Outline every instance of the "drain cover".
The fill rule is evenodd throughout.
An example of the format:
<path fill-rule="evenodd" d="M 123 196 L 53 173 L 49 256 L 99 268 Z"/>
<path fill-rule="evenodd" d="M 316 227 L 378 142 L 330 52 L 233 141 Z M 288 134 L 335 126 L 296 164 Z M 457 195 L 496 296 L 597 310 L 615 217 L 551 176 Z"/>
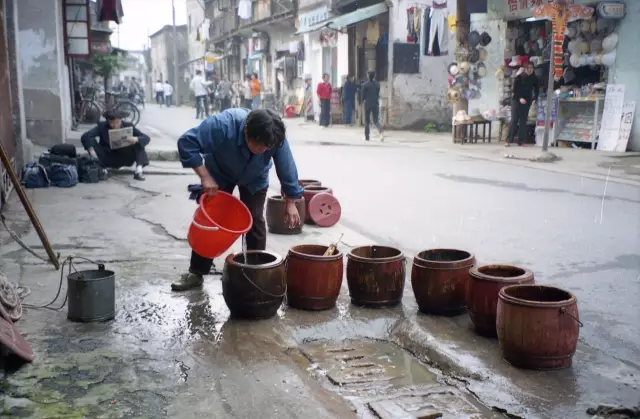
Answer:
<path fill-rule="evenodd" d="M 2 317 L 0 320 L 0 342 L 17 355 L 27 361 L 32 361 L 35 357 L 31 347 L 21 334 L 17 330 L 13 324 Z"/>

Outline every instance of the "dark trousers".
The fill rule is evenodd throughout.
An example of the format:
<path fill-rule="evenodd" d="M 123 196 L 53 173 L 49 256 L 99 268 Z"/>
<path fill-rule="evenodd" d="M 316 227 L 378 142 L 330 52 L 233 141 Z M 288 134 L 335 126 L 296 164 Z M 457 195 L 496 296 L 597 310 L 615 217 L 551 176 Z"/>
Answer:
<path fill-rule="evenodd" d="M 166 106 L 168 107 L 172 106 L 172 95 L 166 95 L 164 98 Z"/>
<path fill-rule="evenodd" d="M 220 110 L 221 112 L 231 107 L 231 98 L 227 98 L 229 97 L 220 99 Z"/>
<path fill-rule="evenodd" d="M 343 101 L 344 111 L 344 123 L 347 125 L 352 125 L 353 123 L 353 113 L 355 105 L 355 100 L 349 99 Z"/>
<path fill-rule="evenodd" d="M 196 97 L 196 118 L 200 118 L 206 116 L 204 115 L 209 116 L 209 112 L 207 96 L 205 95 L 201 95 Z"/>
<path fill-rule="evenodd" d="M 319 125 L 322 126 L 328 127 L 330 124 L 330 99 L 322 99 L 320 100 L 321 108 Z"/>
<path fill-rule="evenodd" d="M 251 98 L 246 98 L 243 100 L 242 107 L 243 107 L 247 109 L 252 109 L 252 105 L 253 101 Z"/>
<path fill-rule="evenodd" d="M 507 141 L 511 143 L 515 142 L 516 132 L 518 136 L 518 144 L 523 144 L 526 140 L 528 116 L 531 104 L 530 101 L 523 105 L 518 100 L 512 100 L 511 119 Z"/>
<path fill-rule="evenodd" d="M 253 218 L 253 224 L 246 236 L 246 240 L 247 250 L 266 250 L 266 224 L 264 216 L 264 209 L 267 192 L 267 188 L 252 194 L 244 187 L 239 187 L 240 199 L 248 208 Z M 213 264 L 213 259 L 203 257 L 192 251 L 189 272 L 200 275 L 208 275 Z M 221 190 L 232 194 L 235 187 L 235 185 Z"/>
<path fill-rule="evenodd" d="M 373 122 L 380 133 L 382 132 L 382 128 L 379 122 L 379 105 L 365 106 L 365 123 L 364 121 L 365 129 L 365 138 L 368 139 L 370 138 L 370 125 L 373 119 Z"/>
<path fill-rule="evenodd" d="M 114 168 L 127 167 L 131 166 L 135 163 L 141 166 L 146 166 L 150 163 L 146 152 L 143 146 L 138 143 L 125 147 L 120 148 L 115 150 L 104 147 L 93 138 L 88 148 L 93 148 L 102 167 L 107 168 Z"/>
<path fill-rule="evenodd" d="M 161 105 L 164 103 L 164 93 L 162 92 L 156 92 L 156 102 Z"/>

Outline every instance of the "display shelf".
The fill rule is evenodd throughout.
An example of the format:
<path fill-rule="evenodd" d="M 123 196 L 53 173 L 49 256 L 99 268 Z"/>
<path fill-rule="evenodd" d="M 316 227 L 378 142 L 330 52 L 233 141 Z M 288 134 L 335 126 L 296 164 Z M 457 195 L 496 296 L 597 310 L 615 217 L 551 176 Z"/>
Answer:
<path fill-rule="evenodd" d="M 559 99 L 558 104 L 557 126 L 554 137 L 554 144 L 557 146 L 559 142 L 566 142 L 589 143 L 592 150 L 595 149 L 598 137 L 602 115 L 604 97 L 598 96 L 589 96 L 587 97 L 579 97 Z"/>

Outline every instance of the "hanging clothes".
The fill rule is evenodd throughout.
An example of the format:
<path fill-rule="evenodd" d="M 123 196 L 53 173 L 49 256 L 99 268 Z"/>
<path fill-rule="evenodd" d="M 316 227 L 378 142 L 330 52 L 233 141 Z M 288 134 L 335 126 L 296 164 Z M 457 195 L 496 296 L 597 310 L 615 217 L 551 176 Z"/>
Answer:
<path fill-rule="evenodd" d="M 96 6 L 97 10 L 97 21 L 113 21 L 120 24 L 124 15 L 123 9 L 122 5 L 121 0 L 97 0 Z"/>
<path fill-rule="evenodd" d="M 420 25 L 422 15 L 422 11 L 420 8 L 416 7 L 413 17 L 414 19 L 413 26 L 413 30 L 416 36 L 416 43 L 419 43 L 420 41 L 421 23 Z"/>
<path fill-rule="evenodd" d="M 197 28 L 196 33 L 196 41 L 199 42 L 201 41 L 201 29 L 199 28 Z"/>
<path fill-rule="evenodd" d="M 433 51 L 433 47 L 436 41 L 436 35 L 438 38 L 438 44 L 441 55 L 447 55 L 447 50 L 446 46 L 448 42 L 447 13 L 447 3 L 438 3 L 434 1 L 431 8 L 429 17 L 430 21 L 430 26 L 428 48 L 428 54 L 432 55 Z"/>
<path fill-rule="evenodd" d="M 407 42 L 412 43 L 418 43 L 418 35 L 415 30 L 414 21 L 414 15 L 416 12 L 416 7 L 411 7 L 407 9 Z"/>
<path fill-rule="evenodd" d="M 205 19 L 201 27 L 202 33 L 202 41 L 206 41 L 209 40 L 210 36 L 210 26 L 211 22 L 209 18 Z"/>
<path fill-rule="evenodd" d="M 429 55 L 428 52 L 430 40 L 430 35 L 429 37 L 431 21 L 429 19 L 431 7 L 426 7 L 422 12 L 422 28 L 421 32 L 423 35 L 423 42 L 421 46 L 422 51 L 423 55 Z M 434 55 L 439 55 L 439 46 L 436 45 L 436 49 L 434 49 Z"/>
<path fill-rule="evenodd" d="M 252 4 L 251 0 L 240 0 L 238 4 L 238 15 L 241 19 L 246 20 L 250 20 L 252 16 Z"/>

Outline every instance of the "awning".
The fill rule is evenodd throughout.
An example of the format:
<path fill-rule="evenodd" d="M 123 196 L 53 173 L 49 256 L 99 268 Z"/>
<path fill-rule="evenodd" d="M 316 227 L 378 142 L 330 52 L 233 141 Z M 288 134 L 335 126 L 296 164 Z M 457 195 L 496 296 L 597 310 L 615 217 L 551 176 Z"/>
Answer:
<path fill-rule="evenodd" d="M 348 26 L 374 17 L 384 13 L 388 11 L 388 5 L 384 2 L 378 4 L 357 10 L 353 12 L 338 16 L 324 21 L 308 27 L 301 31 L 296 33 L 296 35 L 312 32 L 325 28 L 339 31 Z"/>

